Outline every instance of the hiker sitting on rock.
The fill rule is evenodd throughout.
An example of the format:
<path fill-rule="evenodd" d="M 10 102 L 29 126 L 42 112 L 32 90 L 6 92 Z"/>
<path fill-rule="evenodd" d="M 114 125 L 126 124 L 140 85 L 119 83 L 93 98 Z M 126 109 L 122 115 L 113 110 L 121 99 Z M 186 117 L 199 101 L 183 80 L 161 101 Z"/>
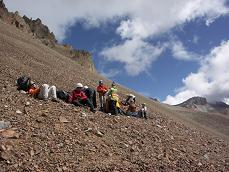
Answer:
<path fill-rule="evenodd" d="M 110 89 L 108 90 L 107 95 L 107 99 L 108 113 L 109 111 L 112 115 L 116 115 L 122 112 L 120 109 L 119 97 L 117 93 L 118 92 L 115 82 L 113 82 Z"/>
<path fill-rule="evenodd" d="M 126 112 L 126 115 L 131 116 L 138 117 L 138 114 L 137 107 L 134 101 L 132 99 L 130 102 L 129 100 L 128 107 L 128 108 Z"/>
<path fill-rule="evenodd" d="M 106 110 L 104 108 L 105 101 L 106 103 L 105 94 L 107 93 L 108 89 L 106 85 L 105 86 L 102 80 L 99 81 L 99 86 L 97 87 L 97 91 L 99 95 L 100 106 L 100 110 L 102 111 Z"/>
<path fill-rule="evenodd" d="M 144 118 L 147 119 L 147 110 L 146 103 L 143 103 L 141 106 L 141 108 L 138 113 L 138 114 L 140 118 Z"/>
<path fill-rule="evenodd" d="M 39 86 L 28 77 L 24 76 L 21 76 L 17 81 L 18 90 L 21 90 L 26 91 L 31 95 L 34 97 L 36 97 L 42 100 L 46 100 L 50 99 L 55 102 L 60 102 L 57 99 L 56 91 L 56 87 L 54 86 L 49 86 L 48 84 L 44 84 L 39 87 Z"/>
<path fill-rule="evenodd" d="M 92 88 L 87 87 L 89 86 L 84 86 L 83 89 L 84 92 L 90 101 L 90 103 L 91 101 L 95 109 L 96 107 L 97 109 L 96 96 L 96 91 Z"/>
<path fill-rule="evenodd" d="M 95 112 L 96 112 L 92 103 L 88 98 L 84 92 L 83 89 L 83 85 L 81 83 L 77 83 L 76 88 L 71 94 L 69 97 L 69 98 L 68 102 L 74 104 L 76 106 L 85 106 L 85 105 L 90 107 L 90 111 Z"/>
<path fill-rule="evenodd" d="M 135 95 L 131 94 L 127 94 L 126 99 L 123 101 L 122 102 L 123 105 L 126 106 L 130 104 L 130 102 L 136 102 L 136 98 Z"/>
<path fill-rule="evenodd" d="M 147 112 L 147 108 L 145 103 L 142 104 L 140 110 L 137 110 L 137 108 L 136 104 L 133 100 L 129 102 L 128 108 L 126 112 L 126 115 L 140 118 L 144 118 L 147 119 L 146 112 Z"/>

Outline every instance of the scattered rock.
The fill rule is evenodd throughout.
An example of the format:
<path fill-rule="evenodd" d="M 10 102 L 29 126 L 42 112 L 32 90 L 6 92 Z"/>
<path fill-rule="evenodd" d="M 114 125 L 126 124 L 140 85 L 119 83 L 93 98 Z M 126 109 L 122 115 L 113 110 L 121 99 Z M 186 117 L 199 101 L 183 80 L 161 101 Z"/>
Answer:
<path fill-rule="evenodd" d="M 201 166 L 202 166 L 202 162 L 201 164 L 200 162 L 196 165 Z"/>
<path fill-rule="evenodd" d="M 7 129 L 9 130 L 5 130 L 0 133 L 0 137 L 1 136 L 5 138 L 12 138 L 16 139 L 19 138 L 19 135 L 15 130 L 11 129 Z"/>
<path fill-rule="evenodd" d="M 71 121 L 68 121 L 65 117 L 61 116 L 59 118 L 60 122 L 65 123 L 69 123 Z"/>
<path fill-rule="evenodd" d="M 208 154 L 205 154 L 204 157 L 206 160 L 209 160 L 209 158 Z"/>
<path fill-rule="evenodd" d="M 6 121 L 0 121 L 0 130 L 5 129 L 10 127 L 11 123 L 8 121 L 4 122 Z"/>
<path fill-rule="evenodd" d="M 81 113 L 81 117 L 87 117 L 87 114 L 83 112 Z"/>
<path fill-rule="evenodd" d="M 102 137 L 104 134 L 98 130 L 96 130 L 96 135 L 100 137 Z"/>
<path fill-rule="evenodd" d="M 33 156 L 35 155 L 35 153 L 33 149 L 30 151 L 30 155 Z"/>
<path fill-rule="evenodd" d="M 88 128 L 84 131 L 86 132 L 90 132 L 94 130 L 92 128 Z"/>
<path fill-rule="evenodd" d="M 0 157 L 2 160 L 9 161 L 10 157 L 9 153 L 4 151 L 5 152 L 1 152 L 0 155 Z"/>
<path fill-rule="evenodd" d="M 37 118 L 36 121 L 38 123 L 42 123 L 43 121 L 43 119 L 41 118 Z"/>
<path fill-rule="evenodd" d="M 30 102 L 26 102 L 25 106 L 30 106 L 31 103 Z"/>
<path fill-rule="evenodd" d="M 19 110 L 17 110 L 16 112 L 17 114 L 21 114 L 23 113 Z"/>
<path fill-rule="evenodd" d="M 164 128 L 160 125 L 155 125 L 159 128 Z"/>

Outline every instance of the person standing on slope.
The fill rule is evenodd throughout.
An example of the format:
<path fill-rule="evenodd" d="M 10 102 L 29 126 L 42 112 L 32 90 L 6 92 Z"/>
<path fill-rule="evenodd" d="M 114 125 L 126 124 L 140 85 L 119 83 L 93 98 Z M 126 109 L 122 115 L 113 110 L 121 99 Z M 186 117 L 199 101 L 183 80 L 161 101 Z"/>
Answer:
<path fill-rule="evenodd" d="M 117 115 L 119 112 L 120 105 L 119 102 L 119 97 L 117 93 L 118 92 L 115 82 L 113 82 L 110 89 L 109 89 L 107 93 L 108 99 L 109 111 L 110 111 L 112 115 Z"/>
<path fill-rule="evenodd" d="M 104 84 L 102 80 L 99 81 L 99 86 L 97 87 L 97 91 L 99 95 L 100 106 L 100 110 L 102 111 L 105 110 L 104 107 L 105 101 L 106 103 L 105 94 L 107 93 L 108 89 L 106 85 Z"/>

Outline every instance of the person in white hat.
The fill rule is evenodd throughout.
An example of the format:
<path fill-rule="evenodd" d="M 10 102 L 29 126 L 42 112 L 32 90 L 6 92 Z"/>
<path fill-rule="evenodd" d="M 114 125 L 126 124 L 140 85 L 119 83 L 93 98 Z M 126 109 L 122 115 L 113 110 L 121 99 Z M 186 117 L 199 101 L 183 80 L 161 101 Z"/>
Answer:
<path fill-rule="evenodd" d="M 84 92 L 83 89 L 83 85 L 81 83 L 77 83 L 76 85 L 76 89 L 72 91 L 71 95 L 69 97 L 68 102 L 73 104 L 77 106 L 85 106 L 85 105 L 90 107 L 90 111 L 95 112 L 96 112 L 96 111 L 92 103 L 88 98 Z"/>
<path fill-rule="evenodd" d="M 132 94 L 128 94 L 127 93 L 126 98 L 122 103 L 125 107 L 126 106 L 130 104 L 132 102 L 134 102 L 135 104 L 136 100 L 136 96 Z"/>

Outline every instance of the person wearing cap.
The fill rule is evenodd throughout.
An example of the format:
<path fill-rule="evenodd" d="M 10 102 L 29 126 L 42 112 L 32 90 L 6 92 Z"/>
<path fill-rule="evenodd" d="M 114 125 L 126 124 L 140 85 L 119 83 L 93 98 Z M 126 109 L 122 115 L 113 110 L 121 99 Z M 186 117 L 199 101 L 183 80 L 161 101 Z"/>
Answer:
<path fill-rule="evenodd" d="M 69 97 L 68 102 L 73 104 L 77 106 L 84 106 L 86 105 L 90 107 L 90 111 L 94 112 L 96 111 L 92 103 L 88 98 L 83 90 L 83 85 L 81 83 L 77 83 L 76 85 L 76 89 L 72 91 L 72 92 Z"/>
<path fill-rule="evenodd" d="M 96 96 L 96 91 L 94 89 L 87 86 L 85 86 L 84 85 L 83 90 L 88 98 L 92 103 L 95 109 L 96 107 L 97 109 Z"/>
<path fill-rule="evenodd" d="M 147 119 L 147 110 L 146 103 L 143 103 L 141 106 L 141 108 L 138 113 L 138 115 L 140 118 L 144 118 Z"/>
<path fill-rule="evenodd" d="M 136 102 L 136 96 L 132 94 L 127 94 L 125 101 L 122 102 L 123 105 L 126 106 L 130 104 L 130 102 Z"/>
<path fill-rule="evenodd" d="M 108 91 L 107 93 L 108 101 L 107 100 L 109 107 L 109 111 L 110 111 L 112 115 L 117 115 L 119 112 L 120 105 L 119 102 L 119 97 L 117 93 L 118 91 L 115 83 L 113 80 L 111 87 Z"/>
<path fill-rule="evenodd" d="M 104 105 L 106 101 L 105 96 L 106 92 L 107 94 L 108 89 L 106 85 L 104 83 L 102 79 L 101 81 L 100 79 L 99 84 L 97 87 L 97 91 L 99 95 L 100 106 L 100 110 L 104 110 Z"/>
<path fill-rule="evenodd" d="M 28 93 L 34 97 L 36 97 L 42 100 L 46 100 L 50 99 L 55 102 L 59 102 L 57 98 L 56 90 L 56 86 L 49 86 L 48 84 L 44 84 L 39 87 L 36 83 L 30 80 L 29 86 Z"/>

